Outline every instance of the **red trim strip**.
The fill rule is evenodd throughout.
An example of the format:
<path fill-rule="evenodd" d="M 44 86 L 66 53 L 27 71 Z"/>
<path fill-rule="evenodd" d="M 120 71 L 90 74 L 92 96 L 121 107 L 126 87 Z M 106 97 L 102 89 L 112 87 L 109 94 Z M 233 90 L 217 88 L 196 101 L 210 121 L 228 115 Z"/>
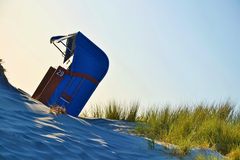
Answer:
<path fill-rule="evenodd" d="M 60 66 L 58 67 L 64 71 L 64 74 L 67 74 L 71 76 L 83 78 L 88 80 L 97 85 L 99 84 L 98 80 L 97 80 L 93 77 L 90 75 L 82 73 L 74 72 L 73 72 L 66 70 Z"/>

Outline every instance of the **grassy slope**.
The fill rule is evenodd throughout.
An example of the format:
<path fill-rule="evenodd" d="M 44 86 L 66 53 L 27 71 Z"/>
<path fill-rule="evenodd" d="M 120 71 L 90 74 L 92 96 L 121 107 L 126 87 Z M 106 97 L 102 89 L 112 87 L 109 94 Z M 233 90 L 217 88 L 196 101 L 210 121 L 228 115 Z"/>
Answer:
<path fill-rule="evenodd" d="M 232 159 L 240 159 L 240 113 L 235 111 L 234 110 L 235 106 L 228 102 L 224 103 L 211 105 L 207 104 L 200 104 L 192 106 L 182 106 L 174 110 L 169 107 L 158 107 L 163 109 L 152 108 L 143 113 L 138 114 L 139 103 L 132 103 L 127 108 L 120 104 L 113 101 L 105 106 L 94 106 L 89 116 L 100 118 L 107 118 L 112 119 L 134 121 L 138 124 L 133 133 L 150 138 L 152 142 L 159 141 L 177 145 L 180 148 L 175 152 L 178 154 L 186 154 L 190 148 L 194 147 L 207 148 L 211 148 Z"/>

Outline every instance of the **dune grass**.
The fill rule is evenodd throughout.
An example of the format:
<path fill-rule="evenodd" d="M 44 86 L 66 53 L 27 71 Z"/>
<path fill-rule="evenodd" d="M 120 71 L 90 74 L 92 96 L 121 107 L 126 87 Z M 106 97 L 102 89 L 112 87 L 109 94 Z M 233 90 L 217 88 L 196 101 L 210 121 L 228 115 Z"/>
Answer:
<path fill-rule="evenodd" d="M 119 103 L 118 103 L 114 101 L 113 101 L 109 103 L 107 107 L 105 107 L 105 117 L 108 119 L 112 119 L 123 120 L 123 111 Z"/>
<path fill-rule="evenodd" d="M 0 73 L 4 73 L 6 71 L 2 65 L 3 62 L 1 58 L 0 61 Z"/>
<path fill-rule="evenodd" d="M 153 140 L 162 141 L 168 143 L 175 144 L 180 147 L 178 152 L 183 154 L 187 153 L 189 149 L 193 147 L 208 148 L 214 149 L 224 155 L 230 154 L 232 151 L 237 152 L 240 148 L 240 126 L 239 115 L 234 113 L 234 106 L 227 102 L 222 104 L 216 105 L 205 105 L 203 104 L 191 107 L 181 107 L 176 110 L 171 110 L 168 106 L 160 110 L 155 109 L 148 111 L 144 117 L 144 123 L 137 126 L 135 132 L 136 133 L 147 137 Z"/>
<path fill-rule="evenodd" d="M 180 106 L 173 110 L 170 106 L 160 107 L 156 107 L 149 109 L 145 112 L 138 113 L 139 111 L 139 103 L 133 103 L 127 107 L 124 106 L 114 101 L 104 106 L 102 111 L 98 105 L 92 116 L 100 118 L 106 118 L 120 120 L 125 120 L 137 123 L 136 127 L 133 132 L 138 135 L 146 137 L 151 140 L 152 144 L 156 141 L 164 142 L 178 146 L 175 152 L 178 155 L 186 155 L 190 149 L 194 147 L 205 148 L 209 148 L 215 150 L 224 155 L 233 159 L 240 160 L 240 113 L 234 110 L 235 106 L 229 102 L 217 104 L 204 104 L 204 103 L 191 106 Z"/>
<path fill-rule="evenodd" d="M 137 118 L 137 114 L 139 107 L 139 103 L 137 102 L 130 103 L 129 105 L 119 103 L 119 102 L 114 101 L 110 101 L 110 102 L 103 106 L 97 105 L 92 106 L 90 110 L 91 111 L 85 112 L 81 115 L 84 117 L 85 117 L 104 118 L 116 120 L 123 120 L 131 122 L 135 122 Z"/>

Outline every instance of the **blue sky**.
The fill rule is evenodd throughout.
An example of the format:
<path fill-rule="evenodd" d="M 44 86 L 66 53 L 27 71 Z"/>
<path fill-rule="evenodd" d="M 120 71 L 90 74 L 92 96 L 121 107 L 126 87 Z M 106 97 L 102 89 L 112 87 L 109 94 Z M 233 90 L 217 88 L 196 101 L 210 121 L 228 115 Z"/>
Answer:
<path fill-rule="evenodd" d="M 20 1 L 12 0 L 0 0 L 0 56 L 4 59 L 8 77 L 12 83 L 32 94 L 49 66 L 58 66 L 62 61 L 62 57 L 54 47 L 49 44 L 49 38 L 54 35 L 72 33 L 81 31 L 106 52 L 110 60 L 110 70 L 91 98 L 88 104 L 103 103 L 113 99 L 124 101 L 140 100 L 144 104 L 171 103 L 171 104 L 223 101 L 229 98 L 238 105 L 240 101 L 240 87 L 239 83 L 240 77 L 240 44 L 240 2 L 219 0 L 205 1 L 188 1 L 126 0 L 105 0 L 101 1 L 93 0 L 70 0 L 36 1 L 24 0 Z"/>

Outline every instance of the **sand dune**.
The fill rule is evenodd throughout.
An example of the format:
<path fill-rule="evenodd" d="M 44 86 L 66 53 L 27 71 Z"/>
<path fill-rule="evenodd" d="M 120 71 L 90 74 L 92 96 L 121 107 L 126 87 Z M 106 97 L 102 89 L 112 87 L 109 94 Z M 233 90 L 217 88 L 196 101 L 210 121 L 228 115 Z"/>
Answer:
<path fill-rule="evenodd" d="M 9 85 L 5 78 L 4 79 L 1 74 L 0 79 L 0 124 L 0 159 L 54 159 L 84 159 L 88 160 L 99 159 L 105 160 L 120 159 L 144 159 L 148 160 L 153 159 L 180 159 L 178 156 L 173 156 L 171 149 L 168 149 L 158 143 L 154 149 L 150 149 L 146 139 L 136 136 L 128 134 L 127 131 L 133 127 L 134 127 L 134 123 L 130 123 L 121 121 L 115 121 L 103 119 L 84 119 L 76 118 L 66 115 L 55 116 L 48 113 L 49 111 L 48 107 L 30 98 L 29 96 L 18 91 L 13 87 Z M 215 152 L 208 150 L 193 149 L 188 155 L 181 158 L 184 159 L 194 159 L 198 154 L 209 155 L 214 155 L 221 159 L 221 155 Z"/>

